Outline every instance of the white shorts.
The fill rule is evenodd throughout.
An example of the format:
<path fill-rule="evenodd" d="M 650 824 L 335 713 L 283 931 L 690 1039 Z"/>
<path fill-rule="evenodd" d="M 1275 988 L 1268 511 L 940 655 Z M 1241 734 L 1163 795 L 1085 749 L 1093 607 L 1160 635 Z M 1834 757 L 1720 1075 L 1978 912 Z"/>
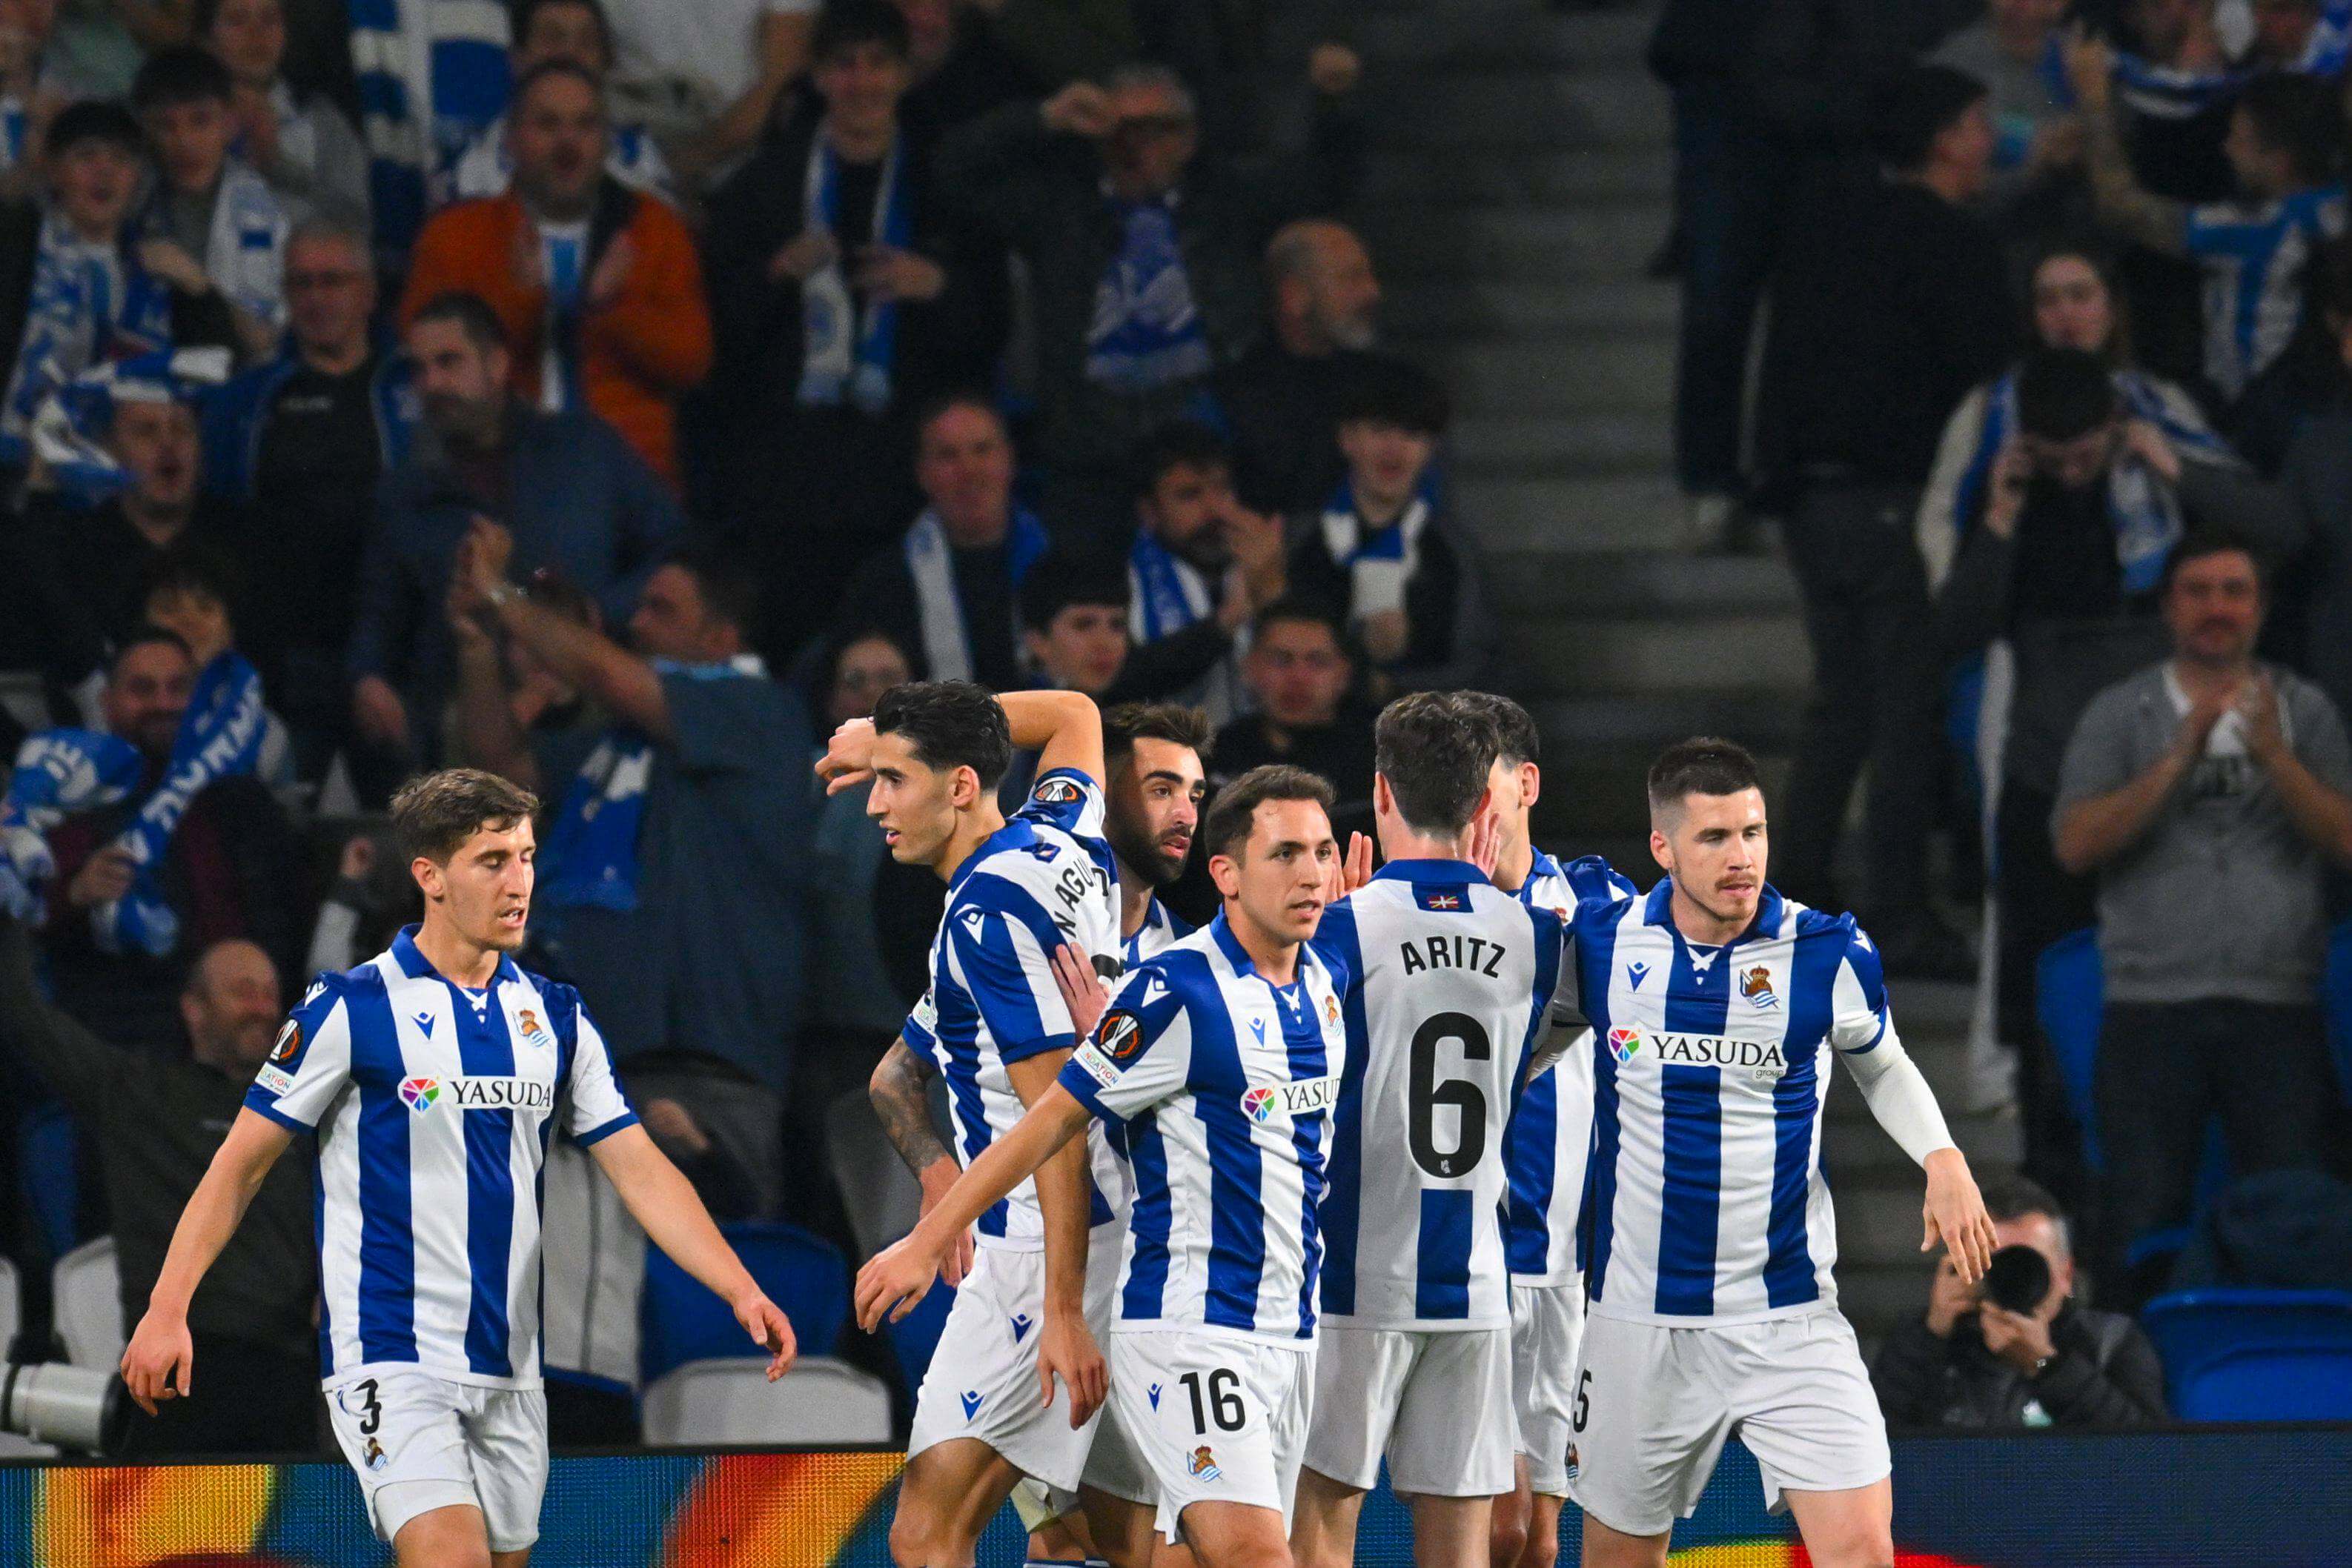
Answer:
<path fill-rule="evenodd" d="M 1043 1319 L 1045 1253 L 981 1247 L 948 1317 L 918 1396 L 908 1449 L 908 1458 L 941 1442 L 968 1437 L 982 1441 L 1027 1476 L 1066 1493 L 1077 1488 L 1100 1418 L 1098 1415 L 1074 1430 L 1070 1424 L 1069 1392 L 1057 1382 L 1051 1406 L 1040 1405 L 1036 1353 Z M 1117 1279 L 1119 1249 L 1106 1230 L 1091 1238 L 1087 1288 L 1088 1322 L 1099 1343 L 1107 1327 L 1112 1289 L 1100 1281 Z"/>
<path fill-rule="evenodd" d="M 1727 1437 L 1738 1437 L 1759 1464 L 1768 1511 L 1780 1511 L 1785 1490 L 1845 1490 L 1870 1486 L 1892 1473 L 1884 1420 L 1851 1327 L 1833 1308 L 1822 1310 L 1743 1325 L 1676 1328 L 1592 1316 L 1587 1323 L 1573 1402 L 1573 1429 L 1580 1462 L 1568 1491 L 1584 1511 L 1622 1533 L 1659 1535 L 1695 1509 Z"/>
<path fill-rule="evenodd" d="M 1578 1356 L 1585 1322 L 1585 1287 L 1580 1277 L 1560 1285 L 1513 1286 L 1512 1387 L 1517 1427 L 1517 1451 L 1528 1457 L 1531 1491 L 1547 1496 L 1566 1498 L 1570 1476 L 1571 1421 Z"/>
<path fill-rule="evenodd" d="M 456 1383 L 417 1367 L 363 1367 L 324 1392 L 334 1433 L 362 1488 L 376 1534 L 389 1544 L 411 1519 L 453 1504 L 478 1507 L 484 1517 L 489 1549 L 497 1553 L 525 1549 L 537 1541 L 541 1508 L 549 1473 L 549 1443 L 544 1394 L 540 1388 L 508 1389 Z"/>
<path fill-rule="evenodd" d="M 1508 1408 L 1511 1383 L 1511 1330 L 1502 1327 L 1437 1332 L 1325 1326 L 1316 1352 L 1315 1409 L 1320 1414 L 1307 1445 L 1305 1466 L 1340 1485 L 1369 1492 L 1377 1482 L 1385 1453 L 1394 1490 L 1402 1494 L 1444 1497 L 1489 1497 L 1513 1490 L 1513 1437 L 1501 1414 Z"/>
<path fill-rule="evenodd" d="M 1171 1542 L 1180 1540 L 1182 1511 L 1195 1501 L 1232 1501 L 1277 1511 L 1287 1533 L 1296 1484 L 1314 1405 L 1312 1349 L 1183 1331 L 1140 1330 L 1112 1334 L 1111 1396 L 1126 1433 L 1155 1481 L 1158 1530 Z"/>

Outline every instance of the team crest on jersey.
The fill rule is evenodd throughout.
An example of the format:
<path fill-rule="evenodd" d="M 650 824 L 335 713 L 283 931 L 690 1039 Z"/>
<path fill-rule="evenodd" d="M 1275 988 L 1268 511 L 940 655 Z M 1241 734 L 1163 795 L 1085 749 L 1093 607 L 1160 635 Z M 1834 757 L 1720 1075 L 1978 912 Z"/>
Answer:
<path fill-rule="evenodd" d="M 440 1085 L 435 1078 L 419 1076 L 404 1079 L 398 1088 L 399 1098 L 414 1112 L 421 1113 L 429 1109 L 439 1098 Z"/>
<path fill-rule="evenodd" d="M 1608 1040 L 1611 1051 L 1620 1064 L 1629 1061 L 1640 1050 L 1642 1041 L 1639 1031 L 1631 1028 L 1618 1027 L 1609 1030 Z"/>
<path fill-rule="evenodd" d="M 366 1439 L 363 1451 L 363 1460 L 370 1471 L 381 1471 L 388 1462 L 388 1457 L 377 1437 L 371 1437 Z"/>
<path fill-rule="evenodd" d="M 1760 1009 L 1777 1008 L 1779 998 L 1772 987 L 1769 969 L 1761 965 L 1743 972 L 1738 984 L 1743 998 Z"/>
<path fill-rule="evenodd" d="M 1065 805 L 1076 802 L 1082 798 L 1082 789 L 1070 779 L 1060 778 L 1049 778 L 1038 783 L 1033 791 L 1032 799 L 1038 803 L 1049 805 Z"/>
<path fill-rule="evenodd" d="M 282 1027 L 267 1059 L 269 1063 L 284 1066 L 292 1063 L 299 1054 L 303 1041 L 303 1031 L 298 1019 L 289 1017 Z"/>
<path fill-rule="evenodd" d="M 1191 1475 L 1204 1481 L 1213 1481 L 1221 1478 L 1222 1472 L 1215 1461 L 1211 1448 L 1204 1445 L 1195 1448 L 1188 1459 L 1188 1469 Z"/>
<path fill-rule="evenodd" d="M 1326 1024 L 1329 1027 L 1336 1027 L 1340 1023 L 1341 1009 L 1336 994 L 1327 994 L 1324 999 L 1324 1009 Z"/>
<path fill-rule="evenodd" d="M 1115 1009 L 1105 1014 L 1097 1026 L 1095 1040 L 1103 1055 L 1114 1063 L 1122 1065 L 1132 1060 L 1140 1050 L 1143 1040 L 1140 1020 L 1135 1014 Z"/>
<path fill-rule="evenodd" d="M 1570 1480 L 1578 1479 L 1580 1466 L 1577 1447 L 1572 1442 L 1567 1449 L 1566 1459 L 1566 1477 Z"/>
<path fill-rule="evenodd" d="M 542 1048 L 551 1042 L 551 1038 L 538 1018 L 534 1009 L 525 1008 L 519 1010 L 518 1020 L 520 1033 L 526 1043 Z"/>

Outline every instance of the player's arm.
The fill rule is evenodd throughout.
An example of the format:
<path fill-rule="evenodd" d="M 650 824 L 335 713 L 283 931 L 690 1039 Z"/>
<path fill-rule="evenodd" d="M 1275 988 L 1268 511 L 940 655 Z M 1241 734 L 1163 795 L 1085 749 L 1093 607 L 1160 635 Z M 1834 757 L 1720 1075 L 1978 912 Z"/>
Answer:
<path fill-rule="evenodd" d="M 1107 1396 L 1107 1370 L 1084 1313 L 1093 1189 L 1086 1139 L 1067 1139 L 1035 1172 L 1035 1186 L 1044 1230 L 1045 1292 L 1038 1353 L 1042 1404 L 1051 1404 L 1053 1379 L 1058 1371 L 1070 1390 L 1072 1427 L 1080 1426 Z M 1071 1052 L 1056 1049 L 1007 1063 L 1007 1079 L 1025 1107 L 1035 1107 L 1057 1091 L 1056 1080 Z"/>
<path fill-rule="evenodd" d="M 886 1134 L 921 1186 L 923 1211 L 936 1205 L 956 1180 L 961 1169 L 932 1123 L 928 1083 L 937 1070 L 927 1055 L 912 1047 L 903 1034 L 885 1054 L 869 1078 L 868 1096 Z M 971 1239 L 966 1231 L 943 1269 L 943 1279 L 950 1287 L 959 1285 L 971 1265 Z"/>
<path fill-rule="evenodd" d="M 1093 700 L 1081 692 L 1040 690 L 1002 694 L 997 699 L 1006 716 L 1013 745 L 1019 749 L 1039 751 L 1039 774 L 1068 768 L 1101 783 L 1106 771 L 1100 715 Z"/>
<path fill-rule="evenodd" d="M 632 1123 L 595 1140 L 589 1150 L 629 1211 L 653 1242 L 677 1264 L 726 1302 L 750 1335 L 770 1352 L 769 1381 L 781 1377 L 797 1353 L 794 1333 L 786 1315 L 769 1300 L 719 1230 L 690 1183 L 640 1126 Z"/>
<path fill-rule="evenodd" d="M 148 1305 L 123 1354 L 120 1370 L 134 1400 L 152 1416 L 161 1401 L 192 1393 L 193 1349 L 185 1315 L 195 1290 L 236 1230 L 269 1171 L 292 1140 L 292 1130 L 248 1107 L 239 1112 L 178 1220 Z"/>

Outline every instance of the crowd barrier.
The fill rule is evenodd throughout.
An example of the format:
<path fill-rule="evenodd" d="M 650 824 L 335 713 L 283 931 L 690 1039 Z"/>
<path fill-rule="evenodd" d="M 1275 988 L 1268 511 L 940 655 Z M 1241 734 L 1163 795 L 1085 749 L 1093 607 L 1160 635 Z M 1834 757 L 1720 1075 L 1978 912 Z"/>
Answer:
<path fill-rule="evenodd" d="M 2200 1568 L 2237 1563 L 2294 1568 L 2352 1564 L 2352 1427 L 2079 1436 L 1907 1437 L 1895 1441 L 1898 1563 L 1907 1568 Z M 888 1568 L 887 1532 L 900 1456 L 891 1451 L 596 1453 L 556 1458 L 534 1562 L 541 1568 Z M 373 1568 L 390 1560 L 363 1522 L 356 1484 L 340 1463 L 22 1466 L 0 1467 L 0 1568 Z M 1678 1530 L 1675 1563 L 1711 1568 L 1803 1568 L 1786 1521 L 1765 1514 L 1754 1461 L 1733 1445 L 1695 1516 Z M 1358 1563 L 1404 1568 L 1412 1562 L 1404 1507 L 1383 1486 L 1364 1510 Z M 981 1545 L 981 1568 L 1020 1563 L 1022 1538 L 1008 1511 Z M 1577 1560 L 1572 1510 L 1562 1563 Z"/>

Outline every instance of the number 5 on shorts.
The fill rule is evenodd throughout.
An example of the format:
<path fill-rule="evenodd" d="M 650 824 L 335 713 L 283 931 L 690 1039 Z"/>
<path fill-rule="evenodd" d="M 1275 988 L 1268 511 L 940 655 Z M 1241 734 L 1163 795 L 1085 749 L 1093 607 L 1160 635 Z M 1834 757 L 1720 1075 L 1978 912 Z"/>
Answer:
<path fill-rule="evenodd" d="M 1580 1435 L 1586 1429 L 1590 1410 L 1589 1386 L 1592 1375 L 1590 1369 L 1583 1369 L 1580 1373 L 1572 1411 L 1572 1430 Z"/>
<path fill-rule="evenodd" d="M 1206 1435 L 1213 1414 L 1216 1428 L 1229 1432 L 1242 1429 L 1247 1415 L 1238 1394 L 1238 1376 L 1232 1369 L 1220 1367 L 1212 1370 L 1207 1376 L 1207 1399 L 1204 1406 L 1202 1374 L 1189 1371 L 1180 1378 L 1190 1396 L 1196 1434 Z"/>

